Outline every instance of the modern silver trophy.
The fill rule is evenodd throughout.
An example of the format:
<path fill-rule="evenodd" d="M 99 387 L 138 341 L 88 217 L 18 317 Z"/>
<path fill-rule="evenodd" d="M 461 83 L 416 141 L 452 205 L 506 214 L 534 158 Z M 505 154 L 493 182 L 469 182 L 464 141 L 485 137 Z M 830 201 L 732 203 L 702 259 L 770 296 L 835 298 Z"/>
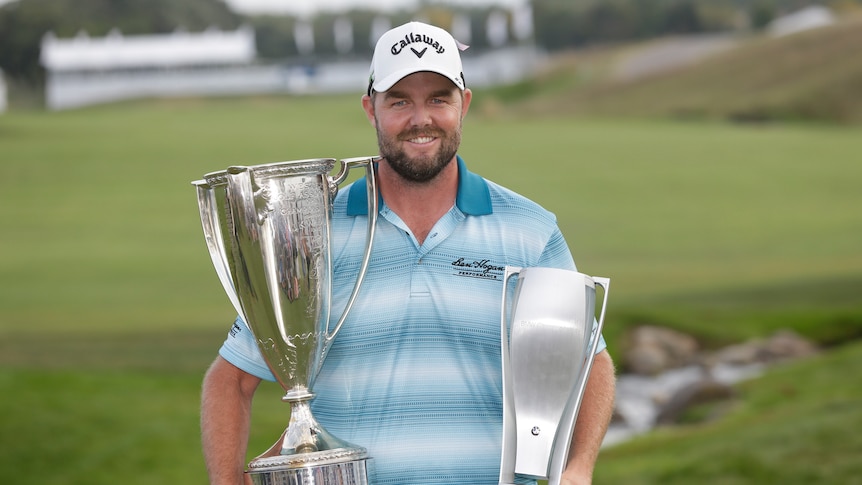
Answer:
<path fill-rule="evenodd" d="M 603 327 L 610 280 L 563 269 L 534 267 L 528 268 L 507 267 L 504 276 L 501 333 L 503 379 L 503 433 L 500 484 L 513 484 L 515 473 L 547 481 L 549 485 L 559 485 L 568 457 L 575 424 Z M 604 288 L 604 298 L 599 319 L 595 317 L 596 284 Z M 510 304 L 508 281 L 517 274 L 518 278 Z"/>
<path fill-rule="evenodd" d="M 365 449 L 332 436 L 314 419 L 309 405 L 314 396 L 312 389 L 314 380 L 333 340 L 341 328 L 355 300 L 367 270 L 378 213 L 378 194 L 374 173 L 376 157 L 342 159 L 339 174 L 329 176 L 335 167 L 336 159 L 310 159 L 245 167 L 237 166 L 205 175 L 203 180 L 195 181 L 202 224 L 209 252 L 219 278 L 234 307 L 249 327 L 269 368 L 286 393 L 282 399 L 291 405 L 289 424 L 279 440 L 267 451 L 249 463 L 247 471 L 256 485 L 363 485 L 368 483 L 369 457 Z M 364 256 L 353 290 L 336 324 L 330 329 L 331 278 L 330 229 L 331 205 L 340 184 L 345 181 L 350 170 L 358 166 L 365 166 L 369 208 L 369 219 Z"/>

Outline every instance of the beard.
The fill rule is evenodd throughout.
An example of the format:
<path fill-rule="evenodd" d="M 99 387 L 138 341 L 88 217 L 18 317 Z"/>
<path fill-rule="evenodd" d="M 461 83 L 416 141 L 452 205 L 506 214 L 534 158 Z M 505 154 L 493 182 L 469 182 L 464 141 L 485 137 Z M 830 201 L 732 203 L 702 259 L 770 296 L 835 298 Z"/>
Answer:
<path fill-rule="evenodd" d="M 386 136 L 377 125 L 378 143 L 381 157 L 385 158 L 390 167 L 406 181 L 417 183 L 427 182 L 435 178 L 455 157 L 461 141 L 461 124 L 450 134 L 436 127 L 411 129 L 394 136 Z M 412 157 L 407 155 L 401 147 L 400 142 L 423 136 L 433 136 L 442 142 L 437 152 Z"/>

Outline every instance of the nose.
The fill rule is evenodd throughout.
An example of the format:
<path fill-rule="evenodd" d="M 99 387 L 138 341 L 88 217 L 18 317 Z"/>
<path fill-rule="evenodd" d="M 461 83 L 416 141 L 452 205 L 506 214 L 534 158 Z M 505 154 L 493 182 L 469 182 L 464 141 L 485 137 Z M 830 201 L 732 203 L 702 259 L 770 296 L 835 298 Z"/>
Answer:
<path fill-rule="evenodd" d="M 430 111 L 424 104 L 420 103 L 415 103 L 413 107 L 410 120 L 412 126 L 421 127 L 428 126 L 432 124 L 431 118 Z"/>

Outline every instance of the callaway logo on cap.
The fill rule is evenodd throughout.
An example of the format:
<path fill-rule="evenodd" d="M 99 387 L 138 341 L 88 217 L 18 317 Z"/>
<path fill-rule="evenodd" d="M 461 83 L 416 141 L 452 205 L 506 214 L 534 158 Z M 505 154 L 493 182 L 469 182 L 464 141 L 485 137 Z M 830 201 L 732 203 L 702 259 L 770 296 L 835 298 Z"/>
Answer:
<path fill-rule="evenodd" d="M 461 90 L 465 89 L 462 65 L 457 41 L 447 32 L 441 28 L 418 22 L 410 22 L 386 32 L 377 42 L 371 65 L 368 93 L 386 91 L 403 78 L 411 74 L 424 71 L 435 72 L 448 78 Z"/>

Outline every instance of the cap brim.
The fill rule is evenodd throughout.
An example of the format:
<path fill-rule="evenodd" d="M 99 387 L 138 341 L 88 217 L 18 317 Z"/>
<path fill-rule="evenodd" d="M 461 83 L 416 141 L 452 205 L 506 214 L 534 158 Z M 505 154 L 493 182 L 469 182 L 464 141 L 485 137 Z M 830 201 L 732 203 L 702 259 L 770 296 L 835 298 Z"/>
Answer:
<path fill-rule="evenodd" d="M 419 72 L 432 72 L 440 75 L 448 79 L 457 87 L 462 90 L 457 80 L 452 78 L 449 74 L 440 69 L 435 69 L 432 67 L 417 70 L 410 68 L 397 71 L 384 78 L 375 81 L 370 88 L 377 92 L 383 92 L 388 90 L 402 79 L 412 74 Z"/>

